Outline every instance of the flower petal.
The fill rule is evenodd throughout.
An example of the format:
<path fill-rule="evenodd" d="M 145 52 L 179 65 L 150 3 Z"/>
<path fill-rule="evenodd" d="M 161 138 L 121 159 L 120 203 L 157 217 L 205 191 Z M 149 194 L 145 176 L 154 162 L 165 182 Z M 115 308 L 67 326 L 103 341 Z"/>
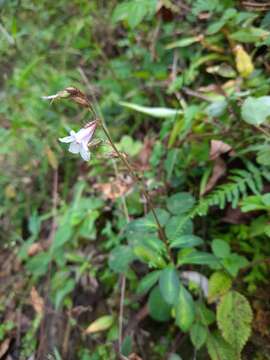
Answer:
<path fill-rule="evenodd" d="M 68 137 L 59 138 L 58 140 L 63 143 L 69 143 L 74 141 L 74 137 L 72 136 L 66 136 Z"/>
<path fill-rule="evenodd" d="M 44 100 L 48 100 L 57 98 L 60 96 L 57 94 L 53 94 L 55 95 L 45 96 L 40 97 Z"/>
<path fill-rule="evenodd" d="M 83 146 L 81 146 L 80 150 L 80 154 L 83 159 L 83 160 L 88 161 L 90 160 L 90 153 L 87 147 Z"/>
<path fill-rule="evenodd" d="M 88 144 L 93 136 L 94 133 L 96 128 L 96 122 L 92 122 L 94 123 L 90 123 L 90 126 L 88 126 L 79 130 L 76 134 L 76 138 L 77 142 L 83 142 L 87 144 Z"/>
<path fill-rule="evenodd" d="M 77 143 L 75 141 L 71 143 L 69 147 L 69 152 L 74 153 L 72 154 L 76 154 L 79 153 L 81 149 L 81 145 Z"/>

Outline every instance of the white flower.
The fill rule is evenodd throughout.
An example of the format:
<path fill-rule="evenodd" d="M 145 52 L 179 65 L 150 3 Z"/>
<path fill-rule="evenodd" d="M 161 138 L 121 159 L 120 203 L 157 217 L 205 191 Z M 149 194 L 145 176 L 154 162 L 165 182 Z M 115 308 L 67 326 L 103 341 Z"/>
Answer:
<path fill-rule="evenodd" d="M 88 124 L 83 128 L 76 132 L 72 130 L 70 132 L 70 136 L 65 137 L 63 138 L 59 138 L 59 141 L 65 143 L 70 143 L 69 149 L 69 153 L 70 152 L 74 154 L 80 153 L 81 157 L 86 161 L 90 161 L 90 152 L 88 148 L 88 146 L 94 134 L 96 127 L 96 121 L 93 121 Z"/>
<path fill-rule="evenodd" d="M 57 94 L 53 94 L 55 95 L 45 96 L 40 97 L 44 100 L 52 100 L 57 98 L 60 96 Z"/>
<path fill-rule="evenodd" d="M 70 96 L 70 93 L 66 90 L 68 89 L 70 88 L 68 88 L 64 90 L 52 95 L 46 96 L 44 96 L 40 97 L 44 100 L 51 100 L 53 101 L 55 99 L 62 98 L 66 98 Z"/>

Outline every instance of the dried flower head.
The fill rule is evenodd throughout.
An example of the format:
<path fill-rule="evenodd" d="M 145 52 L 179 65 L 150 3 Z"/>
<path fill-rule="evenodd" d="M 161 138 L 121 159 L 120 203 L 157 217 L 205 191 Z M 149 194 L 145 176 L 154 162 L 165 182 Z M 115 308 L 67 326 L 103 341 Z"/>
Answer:
<path fill-rule="evenodd" d="M 74 87 L 68 87 L 63 90 L 53 95 L 45 96 L 42 97 L 42 99 L 47 100 L 52 100 L 64 98 L 69 98 L 78 104 L 85 107 L 89 107 L 90 105 L 89 101 L 88 101 L 87 97 L 83 92 L 78 89 Z"/>

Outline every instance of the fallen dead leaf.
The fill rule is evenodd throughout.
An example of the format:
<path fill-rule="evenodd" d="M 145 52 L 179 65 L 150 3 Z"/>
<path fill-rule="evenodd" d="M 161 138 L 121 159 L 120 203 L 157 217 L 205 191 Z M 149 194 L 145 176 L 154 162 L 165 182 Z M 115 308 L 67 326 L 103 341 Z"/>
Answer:
<path fill-rule="evenodd" d="M 104 183 L 96 184 L 95 187 L 98 191 L 102 192 L 103 197 L 106 199 L 112 200 L 113 201 L 122 196 L 126 194 L 130 190 L 132 186 L 132 182 L 130 178 L 126 178 L 121 177 L 117 178 L 112 178 L 110 183 Z"/>
<path fill-rule="evenodd" d="M 51 243 L 51 241 L 49 240 L 41 242 L 39 242 L 35 243 L 31 245 L 30 246 L 27 251 L 28 256 L 33 256 L 39 253 L 40 252 L 48 249 Z"/>
<path fill-rule="evenodd" d="M 6 353 L 8 351 L 11 340 L 10 338 L 6 338 L 0 345 L 0 359 L 4 358 L 3 357 Z"/>
<path fill-rule="evenodd" d="M 210 159 L 210 160 L 214 160 L 218 158 L 221 155 L 226 153 L 230 153 L 231 156 L 232 154 L 232 147 L 222 141 L 218 140 L 211 140 Z"/>
<path fill-rule="evenodd" d="M 31 304 L 36 312 L 38 313 L 36 314 L 42 315 L 44 312 L 44 308 L 45 306 L 44 301 L 37 291 L 35 287 L 32 287 L 30 295 L 31 299 Z"/>
<path fill-rule="evenodd" d="M 149 168 L 149 163 L 152 152 L 153 147 L 155 142 L 154 140 L 149 138 L 145 138 L 143 146 L 138 156 L 138 160 L 136 163 L 137 167 L 138 165 L 139 170 L 143 170 Z"/>
<path fill-rule="evenodd" d="M 208 192 L 213 189 L 216 184 L 220 178 L 224 176 L 226 173 L 226 164 L 224 160 L 218 157 L 215 160 L 213 169 L 212 174 L 204 190 L 201 194 L 202 195 L 206 194 Z"/>
<path fill-rule="evenodd" d="M 27 252 L 28 256 L 33 256 L 42 251 L 43 251 L 43 248 L 41 244 L 39 243 L 35 243 L 33 244 L 28 248 Z"/>
<path fill-rule="evenodd" d="M 130 360 L 143 360 L 141 357 L 134 353 L 133 353 L 129 355 L 128 358 Z"/>

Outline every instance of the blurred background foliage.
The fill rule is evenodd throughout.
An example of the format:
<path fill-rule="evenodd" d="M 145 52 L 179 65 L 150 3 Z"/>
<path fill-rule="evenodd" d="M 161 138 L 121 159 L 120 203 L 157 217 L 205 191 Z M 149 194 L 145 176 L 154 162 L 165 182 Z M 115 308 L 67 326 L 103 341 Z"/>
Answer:
<path fill-rule="evenodd" d="M 119 348 L 123 359 L 240 359 L 270 359 L 270 348 L 269 243 L 270 115 L 269 77 L 270 7 L 267 1 L 205 0 L 92 0 L 57 1 L 0 0 L 1 82 L 0 100 L 0 165 L 0 248 L 0 359 L 77 359 L 90 360 L 119 358 Z M 40 98 L 54 93 L 73 85 L 85 92 L 106 124 L 119 149 L 131 159 L 132 166 L 146 184 L 169 242 L 173 260 L 161 240 L 148 207 L 139 189 L 119 160 L 113 157 L 101 129 L 95 136 L 103 142 L 94 149 L 89 165 L 69 152 L 57 141 L 71 129 L 78 130 L 92 119 L 88 111 L 67 100 L 48 103 Z M 206 281 L 209 288 L 205 294 L 201 281 Z M 235 311 L 236 323 L 228 316 Z"/>

